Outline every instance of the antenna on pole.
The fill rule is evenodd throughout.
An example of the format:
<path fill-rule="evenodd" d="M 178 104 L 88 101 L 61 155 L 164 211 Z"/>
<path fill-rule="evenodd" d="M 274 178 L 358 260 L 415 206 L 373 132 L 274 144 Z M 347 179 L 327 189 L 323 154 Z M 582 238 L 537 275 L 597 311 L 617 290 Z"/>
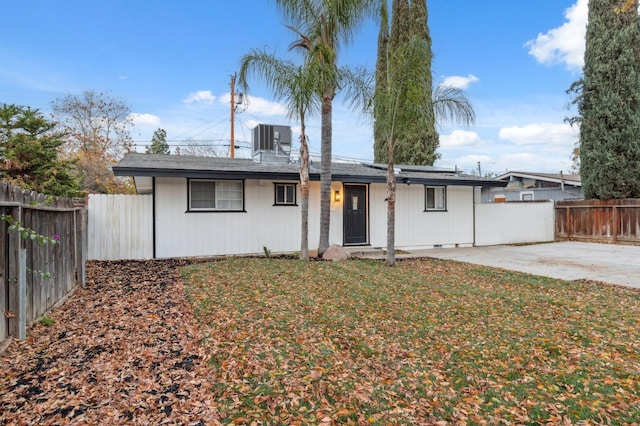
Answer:
<path fill-rule="evenodd" d="M 235 106 L 236 106 L 234 89 L 235 91 L 235 82 L 236 76 L 234 73 L 231 77 L 231 87 L 230 95 L 231 113 L 231 123 L 230 128 L 231 126 L 230 137 L 230 147 L 229 154 L 230 158 L 234 158 L 235 152 L 234 130 L 234 126 Z"/>
<path fill-rule="evenodd" d="M 239 105 L 243 105 L 243 109 L 239 112 L 243 112 L 247 108 L 248 102 L 246 96 L 242 93 L 235 93 L 235 87 L 236 73 L 231 76 L 230 104 L 231 106 L 231 122 L 230 143 L 230 147 L 229 154 L 230 158 L 234 158 L 235 150 L 235 140 L 234 136 L 235 124 L 235 112 Z"/>

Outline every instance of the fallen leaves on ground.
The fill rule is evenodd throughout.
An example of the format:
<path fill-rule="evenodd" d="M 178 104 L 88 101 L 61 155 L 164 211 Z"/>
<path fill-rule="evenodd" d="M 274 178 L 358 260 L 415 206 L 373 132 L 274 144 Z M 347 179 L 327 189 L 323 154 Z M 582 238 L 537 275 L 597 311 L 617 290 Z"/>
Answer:
<path fill-rule="evenodd" d="M 54 322 L 49 326 L 34 324 L 25 342 L 14 342 L 0 360 L 0 424 L 320 424 L 420 424 L 639 424 L 640 418 L 640 292 L 591 282 L 568 282 L 453 262 L 425 259 L 399 262 L 394 269 L 375 261 L 305 262 L 289 259 L 233 259 L 192 265 L 180 260 L 132 262 L 89 262 L 87 287 L 78 289 L 65 304 L 48 315 Z"/>
<path fill-rule="evenodd" d="M 87 286 L 78 289 L 66 303 L 48 315 L 55 321 L 50 327 L 37 323 L 28 330 L 26 341 L 14 341 L 0 360 L 0 424 L 203 424 L 217 424 L 219 416 L 210 390 L 214 383 L 211 370 L 207 367 L 200 341 L 200 334 L 190 306 L 185 297 L 184 287 L 178 269 L 186 261 L 143 261 L 139 262 L 89 262 L 87 266 Z"/>
<path fill-rule="evenodd" d="M 425 259 L 400 262 L 394 269 L 375 261 L 318 262 L 272 259 L 231 259 L 183 268 L 188 293 L 201 324 L 208 358 L 216 383 L 212 390 L 225 423 L 350 424 L 639 424 L 640 415 L 640 292 L 591 282 L 569 282 L 453 262 Z"/>

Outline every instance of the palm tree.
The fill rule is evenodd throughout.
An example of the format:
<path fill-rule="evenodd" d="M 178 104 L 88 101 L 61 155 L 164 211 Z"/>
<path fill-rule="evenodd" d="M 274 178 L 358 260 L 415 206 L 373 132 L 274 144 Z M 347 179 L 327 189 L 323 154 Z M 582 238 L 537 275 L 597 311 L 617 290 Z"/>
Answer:
<path fill-rule="evenodd" d="M 387 247 L 386 264 L 393 267 L 396 263 L 395 256 L 395 206 L 396 180 L 394 171 L 396 143 L 402 132 L 398 131 L 399 127 L 403 125 L 400 121 L 400 106 L 412 84 L 417 82 L 409 81 L 408 75 L 421 75 L 413 71 L 422 64 L 415 59 L 420 57 L 420 53 L 426 43 L 416 37 L 412 38 L 393 53 L 394 59 L 386 62 L 386 82 L 378 85 L 378 89 L 375 94 L 374 103 L 377 115 L 376 124 L 376 129 L 383 138 L 387 149 L 387 193 L 386 197 L 387 205 Z M 413 102 L 404 106 L 419 111 L 426 107 Z M 424 114 L 414 114 L 413 116 L 420 117 Z M 417 87 L 427 87 L 423 83 Z M 419 125 L 419 123 L 411 123 L 411 125 Z"/>
<path fill-rule="evenodd" d="M 373 16 L 376 10 L 375 6 L 379 0 L 276 0 L 276 4 L 285 19 L 292 23 L 292 27 L 301 37 L 293 46 L 307 51 L 307 61 L 315 64 L 320 79 L 317 91 L 321 101 L 321 182 L 320 205 L 320 239 L 317 253 L 321 255 L 329 248 L 331 180 L 332 134 L 332 108 L 333 100 L 340 87 L 340 75 L 337 63 L 339 48 L 349 43 L 353 37 L 355 29 L 369 16 Z"/>
<path fill-rule="evenodd" d="M 404 111 L 408 108 L 414 109 L 416 113 L 407 116 L 429 118 L 428 111 L 433 111 L 436 123 L 450 122 L 471 125 L 475 119 L 475 114 L 472 106 L 462 90 L 453 87 L 439 85 L 431 92 L 431 75 L 425 75 L 424 80 L 408 82 L 410 75 L 412 79 L 421 74 L 415 71 L 421 68 L 422 62 L 418 59 L 423 57 L 424 51 L 427 47 L 426 42 L 416 36 L 412 38 L 395 51 L 391 53 L 395 59 L 386 63 L 386 82 L 378 85 L 374 100 L 376 110 L 380 112 L 377 116 L 376 129 L 383 136 L 388 152 L 387 177 L 387 246 L 386 265 L 395 266 L 395 204 L 396 180 L 394 171 L 396 142 L 402 133 L 400 128 L 407 126 L 420 126 L 422 123 L 401 123 L 399 112 L 401 105 Z M 402 104 L 402 100 L 406 95 L 408 90 L 414 90 L 415 87 L 423 87 L 426 93 L 432 92 L 431 105 L 407 104 Z"/>
<path fill-rule="evenodd" d="M 309 183 L 309 154 L 305 128 L 305 119 L 307 114 L 316 112 L 319 108 L 319 100 L 316 89 L 317 75 L 312 62 L 306 66 L 297 66 L 293 62 L 281 60 L 263 51 L 253 50 L 241 58 L 241 65 L 239 75 L 239 83 L 248 92 L 248 75 L 252 72 L 265 81 L 278 99 L 286 101 L 290 118 L 298 118 L 301 128 L 300 147 L 301 217 L 301 241 L 300 260 L 309 260 L 308 237 Z"/>

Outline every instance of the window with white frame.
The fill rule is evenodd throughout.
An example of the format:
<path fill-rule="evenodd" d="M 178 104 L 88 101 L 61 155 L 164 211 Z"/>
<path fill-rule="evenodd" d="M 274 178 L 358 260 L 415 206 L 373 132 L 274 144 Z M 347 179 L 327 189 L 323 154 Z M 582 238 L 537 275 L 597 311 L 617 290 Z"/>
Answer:
<path fill-rule="evenodd" d="M 244 207 L 244 188 L 243 181 L 239 180 L 194 180 L 189 180 L 189 211 L 243 211 Z"/>
<path fill-rule="evenodd" d="M 425 211 L 446 211 L 446 186 L 425 186 Z"/>
<path fill-rule="evenodd" d="M 523 201 L 533 201 L 534 199 L 534 192 L 532 191 L 522 191 L 524 192 L 520 192 L 520 200 Z"/>
<path fill-rule="evenodd" d="M 290 183 L 275 183 L 274 186 L 275 192 L 275 196 L 274 205 L 296 205 L 296 184 Z"/>

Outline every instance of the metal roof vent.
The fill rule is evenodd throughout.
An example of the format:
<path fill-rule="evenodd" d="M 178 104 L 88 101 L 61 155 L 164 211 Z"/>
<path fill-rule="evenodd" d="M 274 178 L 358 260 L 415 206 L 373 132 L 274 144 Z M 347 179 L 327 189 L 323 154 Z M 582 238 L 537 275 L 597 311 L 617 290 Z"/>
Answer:
<path fill-rule="evenodd" d="M 260 124 L 252 130 L 252 156 L 255 162 L 273 162 L 288 163 L 290 159 L 292 134 L 291 128 L 287 126 Z"/>

